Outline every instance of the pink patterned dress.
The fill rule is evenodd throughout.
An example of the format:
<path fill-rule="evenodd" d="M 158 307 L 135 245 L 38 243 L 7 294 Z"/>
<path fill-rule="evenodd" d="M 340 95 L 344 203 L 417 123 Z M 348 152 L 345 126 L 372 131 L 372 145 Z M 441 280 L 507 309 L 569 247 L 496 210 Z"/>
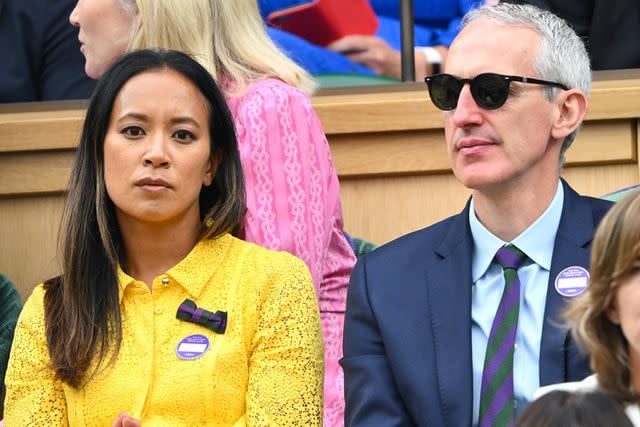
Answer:
<path fill-rule="evenodd" d="M 240 96 L 227 99 L 235 123 L 246 184 L 247 214 L 245 222 L 245 239 L 270 249 L 288 251 L 303 260 L 309 267 L 317 295 L 323 330 L 325 350 L 324 426 L 343 426 L 344 399 L 343 394 L 343 372 L 337 361 L 342 357 L 342 334 L 348 281 L 356 259 L 351 247 L 342 232 L 343 224 L 338 179 L 331 157 L 329 146 L 319 120 L 311 105 L 309 95 L 274 78 L 255 82 Z"/>

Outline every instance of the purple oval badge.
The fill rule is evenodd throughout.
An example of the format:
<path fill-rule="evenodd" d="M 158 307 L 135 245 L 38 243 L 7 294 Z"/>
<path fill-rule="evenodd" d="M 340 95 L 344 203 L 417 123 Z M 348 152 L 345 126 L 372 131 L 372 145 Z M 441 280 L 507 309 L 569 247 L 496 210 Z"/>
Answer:
<path fill-rule="evenodd" d="M 580 266 L 572 266 L 564 269 L 559 273 L 555 280 L 555 288 L 558 293 L 566 297 L 572 297 L 580 294 L 586 290 L 588 286 L 590 277 L 588 271 L 584 268 Z"/>
<path fill-rule="evenodd" d="M 195 359 L 203 355 L 208 350 L 210 343 L 208 338 L 204 335 L 199 334 L 195 334 L 186 337 L 179 342 L 176 349 L 176 353 L 179 358 L 186 360 L 190 360 Z"/>

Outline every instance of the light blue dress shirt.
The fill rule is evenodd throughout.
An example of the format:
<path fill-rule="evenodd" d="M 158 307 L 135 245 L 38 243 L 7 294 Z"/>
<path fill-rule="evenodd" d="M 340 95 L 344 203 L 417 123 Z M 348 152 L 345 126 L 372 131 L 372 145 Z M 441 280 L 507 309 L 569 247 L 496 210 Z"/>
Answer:
<path fill-rule="evenodd" d="M 564 197 L 563 185 L 559 181 L 555 196 L 545 212 L 529 227 L 511 242 L 502 241 L 483 226 L 475 215 L 474 205 L 472 199 L 469 211 L 470 227 L 474 243 L 472 259 L 472 306 L 471 310 L 472 324 L 473 404 L 473 426 L 478 424 L 482 374 L 487 343 L 494 317 L 501 298 L 504 286 L 503 269 L 493 259 L 498 249 L 507 244 L 512 243 L 524 252 L 528 258 L 517 271 L 521 284 L 519 313 L 514 360 L 514 389 L 517 407 L 516 412 L 532 399 L 539 386 L 539 358 L 546 297 L 555 238 L 562 212 Z"/>

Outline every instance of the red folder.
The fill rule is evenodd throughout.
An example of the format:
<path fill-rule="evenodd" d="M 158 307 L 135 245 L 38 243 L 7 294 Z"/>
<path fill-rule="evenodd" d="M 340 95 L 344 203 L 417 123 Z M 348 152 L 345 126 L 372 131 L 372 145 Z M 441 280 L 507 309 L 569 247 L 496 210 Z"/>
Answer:
<path fill-rule="evenodd" d="M 314 0 L 309 2 L 273 12 L 268 15 L 267 20 L 273 26 L 297 35 L 317 45 L 324 46 L 345 36 L 354 34 L 367 35 L 374 35 L 378 28 L 378 20 L 368 0 Z"/>

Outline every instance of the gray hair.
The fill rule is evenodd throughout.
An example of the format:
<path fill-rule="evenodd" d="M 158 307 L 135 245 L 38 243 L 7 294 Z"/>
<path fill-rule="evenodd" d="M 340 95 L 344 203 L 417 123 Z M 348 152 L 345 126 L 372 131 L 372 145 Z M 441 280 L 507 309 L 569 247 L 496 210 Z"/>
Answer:
<path fill-rule="evenodd" d="M 472 10 L 465 15 L 461 26 L 464 28 L 473 22 L 480 19 L 486 19 L 498 24 L 530 27 L 541 35 L 541 40 L 538 52 L 534 62 L 534 69 L 540 79 L 561 83 L 570 88 L 576 88 L 588 95 L 591 84 L 591 72 L 589 58 L 584 43 L 567 22 L 550 12 L 542 10 L 534 6 L 503 3 L 491 6 L 484 6 Z M 566 137 L 562 144 L 560 158 L 560 165 L 564 163 L 565 153 L 575 138 L 578 131 L 577 129 Z M 544 95 L 551 102 L 561 89 L 552 87 L 544 87 Z"/>

